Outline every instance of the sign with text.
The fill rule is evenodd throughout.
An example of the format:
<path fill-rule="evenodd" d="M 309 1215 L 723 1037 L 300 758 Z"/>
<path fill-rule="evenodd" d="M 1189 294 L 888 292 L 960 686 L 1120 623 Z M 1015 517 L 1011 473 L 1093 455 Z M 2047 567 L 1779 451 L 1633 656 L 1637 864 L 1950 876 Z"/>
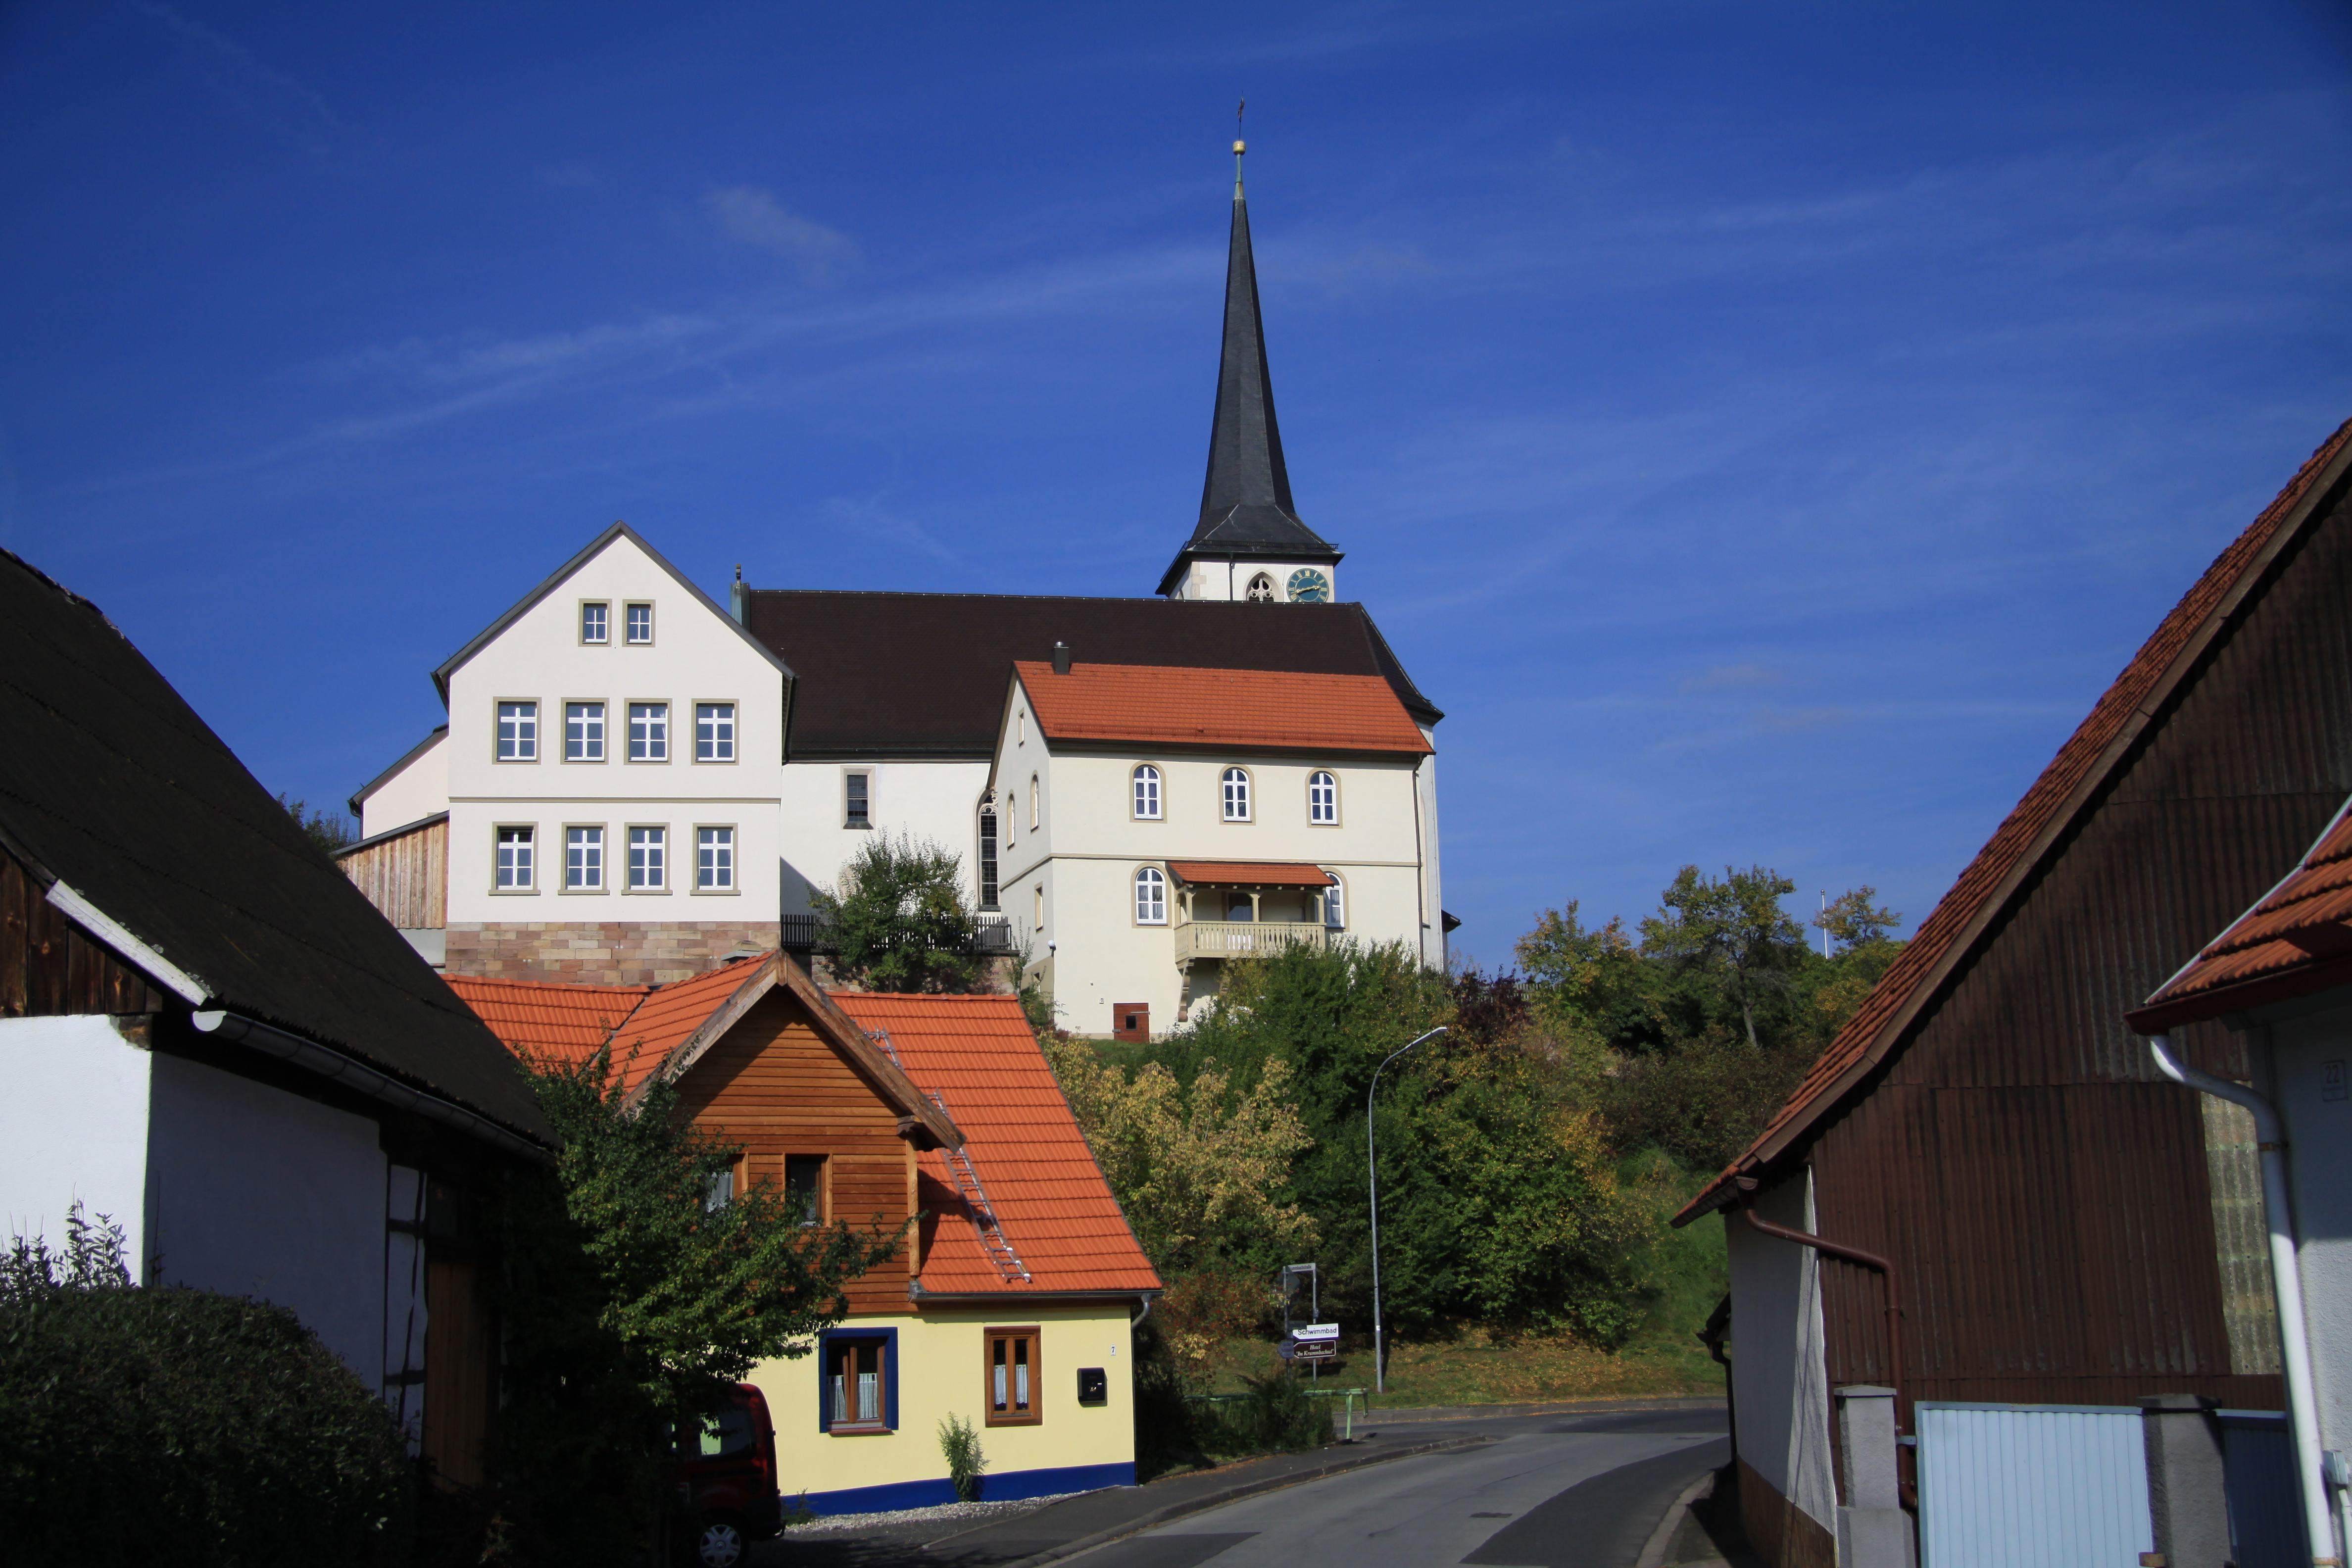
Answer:
<path fill-rule="evenodd" d="M 1293 1326 L 1288 1341 L 1283 1348 L 1286 1356 L 1293 1359 L 1318 1361 L 1337 1358 L 1339 1330 L 1338 1324 L 1305 1324 Z"/>

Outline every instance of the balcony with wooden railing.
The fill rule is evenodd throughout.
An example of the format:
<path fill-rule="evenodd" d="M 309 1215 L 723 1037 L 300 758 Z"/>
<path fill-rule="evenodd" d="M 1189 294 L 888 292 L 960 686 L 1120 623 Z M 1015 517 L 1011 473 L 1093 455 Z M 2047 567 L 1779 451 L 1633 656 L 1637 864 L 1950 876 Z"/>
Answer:
<path fill-rule="evenodd" d="M 1175 956 L 1179 962 L 1272 956 L 1295 946 L 1327 947 L 1335 933 L 1318 922 L 1185 921 L 1174 926 Z"/>

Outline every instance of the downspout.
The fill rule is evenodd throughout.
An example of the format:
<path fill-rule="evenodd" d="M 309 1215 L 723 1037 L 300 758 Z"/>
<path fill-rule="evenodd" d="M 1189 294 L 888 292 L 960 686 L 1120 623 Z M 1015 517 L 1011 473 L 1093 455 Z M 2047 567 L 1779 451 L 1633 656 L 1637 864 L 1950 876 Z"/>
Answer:
<path fill-rule="evenodd" d="M 2285 1143 L 2276 1110 L 2267 1099 L 2242 1085 L 2189 1068 L 2173 1056 L 2168 1036 L 2156 1034 L 2147 1040 L 2158 1068 L 2168 1078 L 2199 1092 L 2244 1107 L 2254 1119 L 2261 1159 L 2271 1259 L 2291 1424 L 2294 1434 L 2306 1535 L 2315 1565 L 2337 1568 L 2342 1559 L 2332 1552 L 2336 1541 L 2327 1500 L 2305 1309 L 2284 1157 Z"/>
<path fill-rule="evenodd" d="M 1883 1256 L 1760 1219 L 1752 1207 L 1743 1206 L 1740 1211 L 1748 1226 L 1759 1233 L 1831 1255 L 1880 1272 L 1884 1279 L 1890 1359 L 1888 1383 L 1895 1391 L 1895 1420 L 1898 1436 L 1906 1429 L 1906 1410 L 1903 1390 L 1903 1346 L 1898 1278 L 1895 1264 Z"/>
<path fill-rule="evenodd" d="M 1153 1295 L 1146 1294 L 1141 1296 L 1142 1309 L 1130 1321 L 1130 1331 L 1139 1328 L 1150 1316 L 1156 1299 Z"/>

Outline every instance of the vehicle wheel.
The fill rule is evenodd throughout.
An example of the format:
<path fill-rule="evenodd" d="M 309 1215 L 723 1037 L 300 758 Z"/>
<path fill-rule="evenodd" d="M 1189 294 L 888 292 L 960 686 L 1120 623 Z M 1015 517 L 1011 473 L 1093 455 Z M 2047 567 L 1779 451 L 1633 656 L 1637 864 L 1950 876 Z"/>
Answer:
<path fill-rule="evenodd" d="M 697 1532 L 698 1559 L 704 1568 L 735 1568 L 745 1559 L 747 1538 L 742 1521 L 730 1515 L 707 1515 L 699 1521 Z"/>

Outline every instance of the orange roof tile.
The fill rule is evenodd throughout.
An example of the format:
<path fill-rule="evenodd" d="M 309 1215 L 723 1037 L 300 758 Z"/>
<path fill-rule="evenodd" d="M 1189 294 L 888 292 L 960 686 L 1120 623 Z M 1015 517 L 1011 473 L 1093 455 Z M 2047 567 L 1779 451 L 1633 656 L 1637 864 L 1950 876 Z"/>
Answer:
<path fill-rule="evenodd" d="M 1924 922 L 1877 985 L 1750 1147 L 1675 1217 L 1682 1224 L 1728 1201 L 1736 1174 L 1778 1160 L 1830 1114 L 1906 1037 L 1947 978 L 1970 953 L 2001 910 L 2096 797 L 2100 784 L 2121 762 L 2167 693 L 2181 680 L 2270 562 L 2306 521 L 2324 473 L 2337 465 L 2352 444 L 2352 421 L 2347 421 L 2309 458 L 2278 497 L 2217 559 L 2170 612 Z"/>
<path fill-rule="evenodd" d="M 1003 996 L 929 996 L 835 992 L 832 998 L 866 1030 L 886 1032 L 894 1057 L 923 1090 L 940 1097 L 964 1137 L 964 1148 L 1010 1242 L 1034 1278 L 1007 1282 L 984 1252 L 968 1219 L 943 1220 L 935 1231 L 919 1281 L 923 1294 L 1027 1294 L 1078 1291 L 1129 1293 L 1159 1289 L 1161 1284 L 1132 1234 L 1014 997 Z M 921 1155 L 921 1200 L 927 1210 L 965 1215 L 940 1152 Z"/>
<path fill-rule="evenodd" d="M 2352 980 L 2352 800 L 2347 802 L 2287 877 L 2126 1019 L 2135 1032 L 2155 1035 L 2183 1024 L 2329 989 Z"/>
<path fill-rule="evenodd" d="M 1322 887 L 1332 885 L 1334 878 L 1316 866 L 1300 864 L 1194 861 L 1168 861 L 1169 870 L 1183 881 L 1196 885 L 1218 885 Z"/>
<path fill-rule="evenodd" d="M 1055 675 L 1050 663 L 1016 660 L 1015 668 L 1047 738 L 1313 751 L 1348 750 L 1429 755 L 1433 750 L 1386 680 L 1371 676 L 1077 663 L 1067 675 Z"/>
<path fill-rule="evenodd" d="M 568 1062 L 582 1060 L 604 1042 L 641 1003 L 652 987 L 558 984 L 450 974 L 444 976 L 448 985 L 510 1050 L 520 1056 L 551 1058 Z"/>

